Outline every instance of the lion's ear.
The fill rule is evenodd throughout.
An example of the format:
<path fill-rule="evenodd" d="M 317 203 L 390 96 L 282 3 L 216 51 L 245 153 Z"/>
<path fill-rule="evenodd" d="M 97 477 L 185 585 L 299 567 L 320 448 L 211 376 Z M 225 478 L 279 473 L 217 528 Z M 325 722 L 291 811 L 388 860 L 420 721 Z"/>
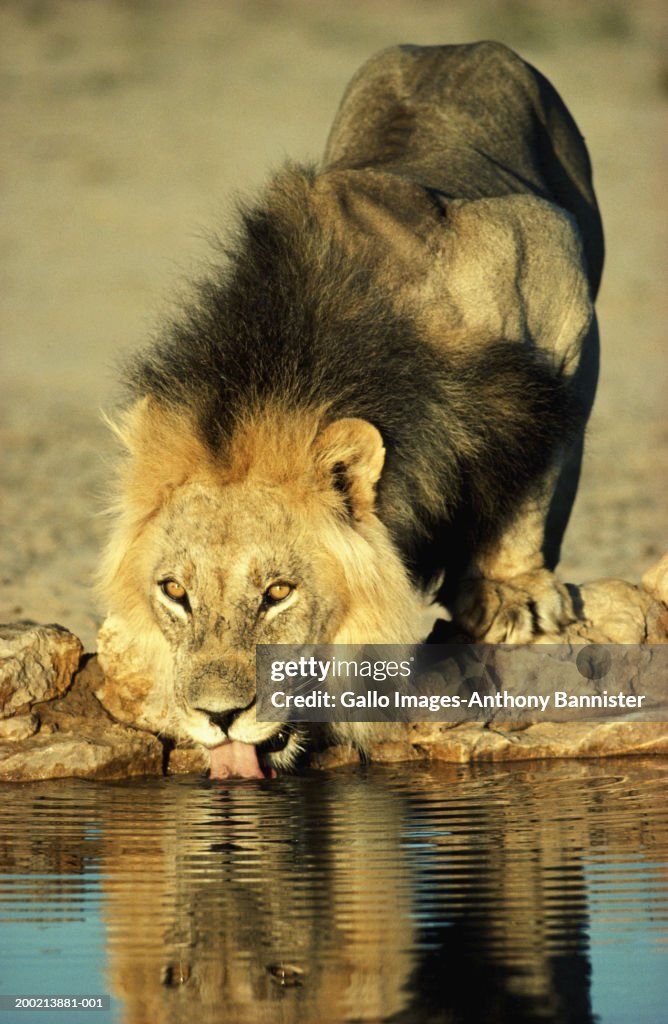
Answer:
<path fill-rule="evenodd" d="M 151 513 L 162 504 L 167 494 L 193 476 L 212 470 L 213 458 L 199 439 L 191 419 L 168 408 L 163 408 L 152 398 L 144 397 L 127 409 L 115 423 L 107 421 L 126 451 L 127 456 L 122 465 L 119 477 L 119 488 L 124 497 L 124 506 L 132 508 L 140 519 Z"/>
<path fill-rule="evenodd" d="M 314 454 L 317 469 L 329 485 L 343 493 L 352 517 L 358 519 L 373 508 L 375 497 L 375 486 L 381 475 L 385 457 L 385 450 L 380 432 L 370 423 L 362 419 L 352 418 L 342 418 L 328 425 L 317 437 L 314 443 Z"/>

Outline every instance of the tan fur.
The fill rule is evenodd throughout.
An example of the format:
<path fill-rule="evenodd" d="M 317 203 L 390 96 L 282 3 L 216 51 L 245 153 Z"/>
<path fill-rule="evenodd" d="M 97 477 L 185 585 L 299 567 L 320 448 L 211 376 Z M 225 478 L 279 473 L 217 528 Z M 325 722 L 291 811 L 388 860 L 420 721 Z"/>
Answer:
<path fill-rule="evenodd" d="M 604 243 L 583 138 L 557 94 L 536 71 L 499 43 L 394 48 L 373 57 L 356 75 L 343 98 L 318 171 L 290 166 L 272 179 L 258 206 L 245 208 L 227 267 L 203 283 L 188 314 L 127 376 L 136 402 L 115 427 L 126 453 L 119 477 L 113 529 L 99 577 L 109 614 L 100 636 L 100 655 L 120 711 L 142 725 L 213 747 L 228 737 L 260 745 L 275 727 L 254 719 L 254 650 L 256 643 L 412 643 L 424 637 L 423 596 L 412 586 L 407 565 L 425 588 L 441 573 L 440 596 L 476 640 L 520 642 L 559 630 L 572 614 L 566 593 L 553 574 L 577 486 L 585 425 L 598 374 L 598 334 L 593 304 L 601 275 Z M 286 603 L 272 606 L 266 589 L 277 582 L 290 585 Z M 174 605 L 163 588 L 175 580 L 186 591 L 185 603 Z M 363 743 L 363 728 L 349 737 Z"/>
<path fill-rule="evenodd" d="M 382 469 L 384 449 L 378 430 L 362 420 L 338 420 L 319 431 L 317 414 L 289 419 L 275 411 L 240 424 L 231 448 L 214 460 L 184 420 L 174 430 L 174 417 L 144 399 L 127 414 L 115 431 L 126 448 L 126 461 L 120 473 L 116 520 L 100 576 L 100 587 L 110 612 L 99 636 L 100 659 L 107 676 L 103 697 L 120 717 L 169 736 L 215 745 L 224 737 L 194 705 L 188 686 L 209 671 L 212 677 L 199 691 L 198 705 L 219 712 L 251 704 L 254 696 L 254 643 L 242 609 L 259 605 L 263 588 L 297 556 L 311 570 L 298 583 L 296 608 L 284 619 L 294 624 L 270 634 L 269 642 L 310 643 L 313 619 L 322 603 L 319 643 L 411 643 L 421 638 L 423 601 L 410 585 L 403 565 L 373 507 L 374 488 Z M 161 572 L 176 572 L 191 598 L 193 617 L 207 636 L 179 644 L 179 625 L 169 634 L 154 595 Z M 229 737 L 258 744 L 275 730 L 275 724 L 256 722 L 253 708 L 236 719 Z M 330 480 L 333 465 L 344 460 L 349 466 L 354 517 L 348 520 Z M 210 667 L 225 664 L 245 678 L 227 698 L 224 681 Z M 359 741 L 365 728 L 352 725 L 349 737 Z M 226 625 L 216 633 L 215 612 L 224 617 Z"/>

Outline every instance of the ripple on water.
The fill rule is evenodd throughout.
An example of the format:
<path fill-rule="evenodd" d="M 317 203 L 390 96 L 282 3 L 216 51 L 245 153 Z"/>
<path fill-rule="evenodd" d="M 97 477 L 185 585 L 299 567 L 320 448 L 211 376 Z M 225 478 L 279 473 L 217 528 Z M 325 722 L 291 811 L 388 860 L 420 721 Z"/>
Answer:
<path fill-rule="evenodd" d="M 508 765 L 371 768 L 258 782 L 211 783 L 195 777 L 96 784 L 73 781 L 4 787 L 0 804 L 0 946 L 4 968 L 1 992 L 91 990 L 112 994 L 111 1012 L 77 1016 L 77 1021 L 178 1022 L 196 1015 L 199 1024 L 216 1021 L 249 1022 L 440 1021 L 534 1021 L 660 1024 L 654 1015 L 667 993 L 663 979 L 668 928 L 668 817 L 665 798 L 666 765 L 659 758 Z"/>

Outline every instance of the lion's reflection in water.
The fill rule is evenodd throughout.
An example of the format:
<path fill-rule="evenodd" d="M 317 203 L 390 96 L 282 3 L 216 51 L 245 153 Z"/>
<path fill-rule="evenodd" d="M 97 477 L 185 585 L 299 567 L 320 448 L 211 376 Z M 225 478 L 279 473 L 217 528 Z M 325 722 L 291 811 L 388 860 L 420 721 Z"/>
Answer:
<path fill-rule="evenodd" d="M 24 878 L 36 872 L 33 900 L 46 906 L 74 903 L 88 873 L 100 878 L 108 990 L 118 1001 L 123 1024 L 231 1021 L 235 1024 L 329 1024 L 358 1021 L 415 1024 L 426 1022 L 593 1022 L 590 943 L 604 925 L 665 940 L 665 922 L 653 913 L 658 866 L 668 859 L 665 811 L 661 811 L 666 769 L 661 761 L 632 760 L 501 766 L 372 769 L 254 782 L 211 783 L 194 777 L 115 784 L 58 783 L 7 790 L 3 818 L 19 820 L 30 803 L 31 830 L 17 830 L 3 848 L 1 871 Z M 626 990 L 640 998 L 631 957 L 626 963 Z M 628 869 L 631 862 L 642 885 L 629 895 Z"/>
<path fill-rule="evenodd" d="M 361 1016 L 372 1021 L 400 1011 L 406 1003 L 404 989 L 416 965 L 414 903 L 409 856 L 401 851 L 402 803 L 389 789 L 350 778 L 325 780 L 321 777 L 259 784 L 236 783 L 203 789 L 174 785 L 172 819 L 165 823 L 161 807 L 155 821 L 135 843 L 123 826 L 117 833 L 112 822 L 106 825 L 105 871 L 111 882 L 108 913 L 112 986 L 127 1004 L 127 1022 L 180 1021 L 197 1007 L 200 1021 L 223 1019 L 238 1022 L 341 1020 Z M 133 894 L 124 886 L 114 887 L 113 876 L 133 873 L 141 881 Z"/>

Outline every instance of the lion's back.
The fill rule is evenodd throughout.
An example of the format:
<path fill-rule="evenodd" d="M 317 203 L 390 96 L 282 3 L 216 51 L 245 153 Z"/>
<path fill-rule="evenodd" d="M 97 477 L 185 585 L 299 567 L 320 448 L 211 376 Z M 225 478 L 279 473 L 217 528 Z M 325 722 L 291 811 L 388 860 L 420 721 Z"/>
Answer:
<path fill-rule="evenodd" d="M 550 199 L 575 217 L 585 248 L 593 293 L 599 285 L 603 256 L 603 233 L 592 182 L 591 166 L 582 135 L 556 90 L 541 73 L 503 44 L 489 41 L 461 45 L 395 46 L 376 54 L 361 67 L 347 88 L 329 135 L 324 157 L 324 169 L 377 168 L 398 175 L 448 198 L 473 199 L 524 193 Z"/>

